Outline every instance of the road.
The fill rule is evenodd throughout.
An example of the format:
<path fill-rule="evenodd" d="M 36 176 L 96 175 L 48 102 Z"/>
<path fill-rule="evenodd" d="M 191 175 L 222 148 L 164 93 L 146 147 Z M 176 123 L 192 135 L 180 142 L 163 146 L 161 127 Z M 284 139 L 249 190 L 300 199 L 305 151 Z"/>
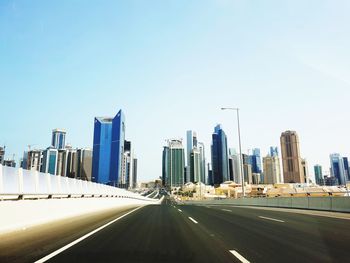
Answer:
<path fill-rule="evenodd" d="M 60 249 L 78 238 L 77 234 L 71 229 L 74 238 L 66 239 L 64 243 L 50 239 L 51 247 L 36 254 L 36 260 L 48 255 L 46 259 L 50 262 L 299 262 L 348 262 L 350 257 L 349 247 L 350 241 L 350 220 L 301 214 L 270 210 L 225 206 L 210 206 L 178 205 L 167 199 L 160 205 L 151 205 L 137 209 L 131 208 L 113 215 L 105 216 L 102 226 L 112 220 L 116 220 L 66 249 Z M 84 228 L 80 227 L 80 237 L 92 231 L 92 226 L 82 234 Z M 50 253 L 58 250 L 57 255 L 51 257 Z M 126 215 L 119 219 L 120 215 Z M 23 262 L 27 259 L 23 256 Z"/>

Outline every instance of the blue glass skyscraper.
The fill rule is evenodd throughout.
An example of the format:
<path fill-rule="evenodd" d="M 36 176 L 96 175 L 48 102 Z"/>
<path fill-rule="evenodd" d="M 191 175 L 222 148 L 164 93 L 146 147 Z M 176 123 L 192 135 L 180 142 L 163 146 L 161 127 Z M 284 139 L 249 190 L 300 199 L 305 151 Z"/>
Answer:
<path fill-rule="evenodd" d="M 345 185 L 347 180 L 346 175 L 346 171 L 345 171 L 343 159 L 339 154 L 335 153 L 336 154 L 331 154 L 330 157 L 331 166 L 332 176 L 335 177 L 340 185 Z"/>
<path fill-rule="evenodd" d="M 66 131 L 65 131 L 61 129 L 54 129 L 52 132 L 52 139 L 51 146 L 57 149 L 64 149 L 65 147 L 65 145 Z"/>
<path fill-rule="evenodd" d="M 212 167 L 213 185 L 217 185 L 229 180 L 229 167 L 228 158 L 227 139 L 226 135 L 221 126 L 222 125 L 217 125 L 214 130 L 214 132 L 212 135 L 212 143 L 211 147 L 212 155 Z"/>
<path fill-rule="evenodd" d="M 118 185 L 118 181 L 121 173 L 121 167 L 124 144 L 125 124 L 125 120 L 124 115 L 120 109 L 117 115 L 113 118 L 96 117 L 94 127 L 93 155 L 92 174 L 92 180 L 99 183 L 114 185 Z"/>
<path fill-rule="evenodd" d="M 261 164 L 261 160 L 260 149 L 256 148 L 254 149 L 253 150 L 253 155 L 251 156 L 252 160 L 252 172 L 255 173 L 259 173 L 259 175 L 262 171 L 261 166 L 262 166 Z"/>
<path fill-rule="evenodd" d="M 111 141 L 112 131 L 112 118 L 105 118 L 95 117 L 94 130 L 93 153 L 92 176 L 92 180 L 96 182 L 106 184 L 110 182 L 109 178 L 110 170 Z"/>

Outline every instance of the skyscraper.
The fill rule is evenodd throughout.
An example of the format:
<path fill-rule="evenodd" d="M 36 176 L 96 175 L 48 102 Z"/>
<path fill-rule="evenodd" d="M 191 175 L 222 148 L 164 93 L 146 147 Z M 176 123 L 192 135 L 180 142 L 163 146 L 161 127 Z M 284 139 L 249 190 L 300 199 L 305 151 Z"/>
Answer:
<path fill-rule="evenodd" d="M 240 170 L 240 160 L 239 155 L 236 151 L 235 149 L 231 148 L 229 150 L 229 166 L 230 180 L 235 182 L 239 184 L 241 183 Z"/>
<path fill-rule="evenodd" d="M 200 175 L 201 181 L 202 183 L 207 184 L 207 175 L 206 170 L 207 172 L 206 166 L 205 149 L 204 143 L 200 142 L 198 142 L 198 147 L 200 154 Z"/>
<path fill-rule="evenodd" d="M 24 152 L 22 169 L 40 171 L 42 165 L 43 159 L 43 151 L 41 150 L 31 150 Z"/>
<path fill-rule="evenodd" d="M 162 157 L 162 182 L 163 186 L 166 186 L 168 181 L 169 171 L 170 166 L 168 165 L 169 163 L 169 148 L 168 146 L 164 146 L 163 148 Z"/>
<path fill-rule="evenodd" d="M 272 156 L 270 154 L 263 158 L 264 183 L 265 184 L 275 184 L 282 183 L 282 178 L 280 168 L 280 163 L 278 155 L 274 155 Z"/>
<path fill-rule="evenodd" d="M 79 166 L 78 178 L 82 180 L 91 181 L 92 179 L 92 150 L 88 148 L 83 148 L 85 149 L 78 149 L 77 153 L 78 155 L 78 161 L 79 163 L 78 168 Z"/>
<path fill-rule="evenodd" d="M 308 164 L 306 159 L 304 158 L 302 158 L 302 172 L 304 180 L 304 182 L 309 183 L 309 179 Z"/>
<path fill-rule="evenodd" d="M 137 187 L 137 165 L 138 159 L 134 156 L 132 164 L 133 164 L 132 176 L 133 180 L 132 178 L 132 184 L 131 188 L 133 189 Z"/>
<path fill-rule="evenodd" d="M 122 170 L 122 160 L 124 152 L 125 130 L 125 117 L 121 110 L 120 110 L 114 118 L 96 117 L 94 127 L 94 134 L 93 151 L 92 178 L 95 182 L 113 185 L 118 185 L 119 180 Z"/>
<path fill-rule="evenodd" d="M 257 173 L 261 174 L 262 170 L 261 164 L 261 160 L 260 149 L 256 148 L 254 150 L 253 148 L 253 153 L 251 157 L 252 159 L 252 171 L 253 173 Z"/>
<path fill-rule="evenodd" d="M 52 141 L 51 143 L 52 147 L 56 148 L 57 149 L 64 149 L 65 147 L 65 145 L 66 131 L 61 129 L 54 129 L 52 132 Z"/>
<path fill-rule="evenodd" d="M 182 144 L 182 140 L 174 139 L 170 139 L 172 140 L 168 140 L 168 146 L 163 148 L 163 178 L 165 181 L 165 186 L 170 187 L 178 187 L 184 185 L 185 162 L 185 155 L 184 148 Z"/>
<path fill-rule="evenodd" d="M 193 175 L 191 175 L 191 153 L 194 148 L 197 148 L 198 145 L 197 136 L 196 132 L 192 131 L 193 130 L 189 130 L 186 132 L 187 146 L 187 167 L 186 171 L 187 171 L 185 180 L 186 182 L 190 182 L 193 177 Z"/>
<path fill-rule="evenodd" d="M 253 182 L 252 163 L 252 156 L 246 154 L 242 154 L 243 163 L 243 167 L 244 181 L 245 183 L 252 184 Z"/>
<path fill-rule="evenodd" d="M 57 175 L 63 176 L 65 177 L 67 176 L 75 178 L 75 176 L 70 176 L 70 174 L 67 174 L 68 158 L 68 149 L 60 149 L 59 151 L 58 149 L 57 164 Z"/>
<path fill-rule="evenodd" d="M 110 183 L 110 159 L 111 153 L 112 131 L 112 118 L 104 118 L 96 117 L 94 124 L 94 132 L 93 149 L 92 180 L 96 182 L 106 184 Z"/>
<path fill-rule="evenodd" d="M 340 185 L 345 185 L 347 180 L 346 179 L 346 173 L 344 165 L 344 161 L 342 157 L 337 153 L 335 153 L 330 155 L 331 169 L 331 173 L 333 177 L 335 177 Z"/>
<path fill-rule="evenodd" d="M 49 173 L 53 175 L 57 175 L 57 167 L 58 155 L 58 151 L 56 148 L 50 147 L 43 152 L 43 162 L 41 170 L 41 172 L 45 173 Z"/>
<path fill-rule="evenodd" d="M 282 133 L 280 138 L 281 144 L 282 157 L 283 173 L 285 183 L 304 183 L 305 181 L 303 170 L 302 161 L 300 154 L 300 148 L 298 134 L 294 131 L 287 131 Z"/>
<path fill-rule="evenodd" d="M 346 180 L 349 181 L 350 179 L 350 171 L 349 162 L 347 157 L 343 157 L 343 161 L 344 165 L 345 173 Z"/>
<path fill-rule="evenodd" d="M 66 171 L 66 176 L 72 178 L 78 178 L 79 176 L 79 172 L 80 166 L 79 168 L 80 163 L 79 162 L 79 158 L 77 149 L 74 149 L 70 146 L 68 146 L 66 150 L 66 156 L 67 154 L 66 160 L 67 158 Z"/>
<path fill-rule="evenodd" d="M 320 165 L 315 165 L 314 168 L 315 178 L 316 184 L 321 185 L 325 184 L 324 183 L 322 168 L 322 166 Z"/>
<path fill-rule="evenodd" d="M 122 161 L 124 153 L 125 133 L 125 118 L 124 113 L 120 110 L 117 114 L 112 121 L 112 136 L 111 149 L 110 176 L 110 180 L 111 184 L 116 186 L 119 182 L 119 178 L 121 177 L 122 169 Z"/>
<path fill-rule="evenodd" d="M 214 132 L 212 135 L 212 143 L 211 147 L 212 157 L 212 164 L 213 184 L 218 185 L 224 182 L 229 180 L 229 168 L 227 143 L 227 139 L 226 135 L 221 126 L 222 125 L 217 125 L 214 130 Z"/>
<path fill-rule="evenodd" d="M 122 162 L 122 171 L 121 175 L 119 179 L 118 186 L 122 188 L 127 188 L 131 187 L 132 184 L 133 164 L 132 165 L 133 159 L 132 150 L 130 141 L 125 140 L 124 145 L 124 152 Z"/>
<path fill-rule="evenodd" d="M 190 155 L 190 174 L 191 176 L 190 181 L 193 182 L 201 182 L 201 167 L 200 152 L 197 148 L 193 148 Z"/>
<path fill-rule="evenodd" d="M 0 164 L 2 165 L 4 163 L 5 155 L 5 147 L 0 147 Z"/>

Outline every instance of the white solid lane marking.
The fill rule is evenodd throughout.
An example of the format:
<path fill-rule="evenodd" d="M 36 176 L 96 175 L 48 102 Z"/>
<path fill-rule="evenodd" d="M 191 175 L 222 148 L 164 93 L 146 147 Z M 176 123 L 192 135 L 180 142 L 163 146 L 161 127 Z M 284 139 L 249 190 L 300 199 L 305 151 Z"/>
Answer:
<path fill-rule="evenodd" d="M 113 220 L 87 234 L 72 242 L 61 248 L 42 258 L 34 262 L 37 263 L 41 263 L 45 262 L 50 259 L 64 251 L 80 242 L 92 235 L 98 232 L 108 226 L 139 209 L 143 207 L 141 206 L 137 208 L 132 210 L 129 212 Z"/>
<path fill-rule="evenodd" d="M 180 212 L 182 212 L 182 210 L 180 209 L 177 210 Z"/>
<path fill-rule="evenodd" d="M 220 209 L 223 211 L 232 212 L 232 210 L 224 209 Z"/>
<path fill-rule="evenodd" d="M 285 221 L 277 219 L 267 217 L 261 216 L 258 217 L 260 218 L 273 221 L 280 222 L 284 223 Z"/>
<path fill-rule="evenodd" d="M 193 223 L 198 224 L 198 222 L 191 217 L 188 217 Z"/>
<path fill-rule="evenodd" d="M 233 250 L 228 251 L 231 253 L 238 259 L 243 263 L 251 263 L 241 255 L 237 252 L 238 251 Z"/>

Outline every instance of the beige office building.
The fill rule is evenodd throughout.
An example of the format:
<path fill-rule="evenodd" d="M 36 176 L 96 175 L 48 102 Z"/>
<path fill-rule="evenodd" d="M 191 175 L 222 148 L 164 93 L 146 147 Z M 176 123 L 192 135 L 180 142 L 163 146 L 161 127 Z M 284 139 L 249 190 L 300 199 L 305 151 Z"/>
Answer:
<path fill-rule="evenodd" d="M 264 184 L 274 184 L 283 183 L 283 182 L 280 169 L 280 164 L 279 157 L 277 156 L 267 156 L 263 158 L 263 162 L 264 180 Z"/>
<path fill-rule="evenodd" d="M 304 174 L 302 163 L 302 159 L 300 155 L 300 147 L 298 135 L 295 131 L 287 131 L 282 133 L 280 138 L 281 144 L 282 159 L 283 171 L 284 183 L 305 183 L 305 179 Z"/>

